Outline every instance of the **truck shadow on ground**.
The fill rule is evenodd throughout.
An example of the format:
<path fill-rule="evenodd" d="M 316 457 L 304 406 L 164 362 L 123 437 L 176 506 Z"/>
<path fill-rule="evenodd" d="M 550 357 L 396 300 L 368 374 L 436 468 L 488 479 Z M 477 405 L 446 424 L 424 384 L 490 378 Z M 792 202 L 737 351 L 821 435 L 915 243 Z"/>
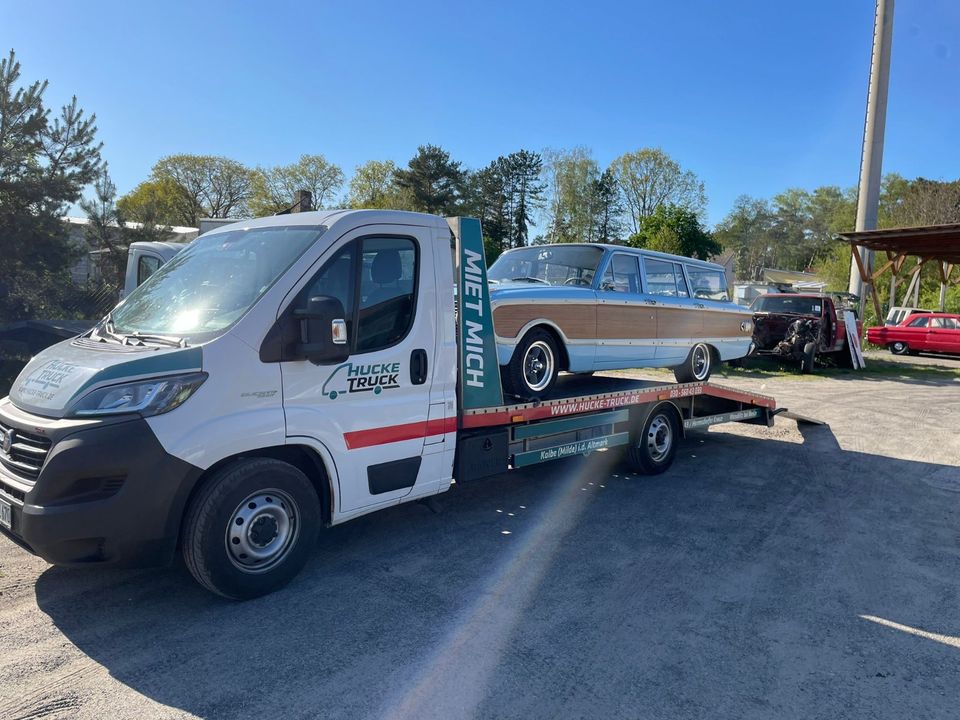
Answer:
<path fill-rule="evenodd" d="M 37 603 L 71 642 L 120 682 L 155 701 L 203 717 L 609 717 L 618 716 L 791 717 L 830 715 L 841 704 L 863 716 L 900 717 L 953 706 L 960 697 L 958 648 L 870 621 L 872 617 L 950 637 L 960 633 L 957 520 L 960 515 L 958 468 L 842 450 L 828 427 L 804 427 L 802 443 L 713 431 L 688 438 L 671 472 L 653 478 L 624 474 L 605 453 L 454 489 L 440 500 L 444 509 L 437 515 L 421 505 L 400 506 L 326 531 L 310 564 L 291 586 L 271 596 L 244 603 L 228 603 L 203 592 L 182 569 L 151 571 L 45 570 L 36 583 Z"/>

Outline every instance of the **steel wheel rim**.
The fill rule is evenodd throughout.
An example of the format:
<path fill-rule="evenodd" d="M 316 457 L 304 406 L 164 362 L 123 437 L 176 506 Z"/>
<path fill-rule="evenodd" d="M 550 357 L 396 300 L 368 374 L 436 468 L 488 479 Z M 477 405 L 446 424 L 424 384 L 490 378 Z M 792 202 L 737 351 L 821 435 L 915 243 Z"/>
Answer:
<path fill-rule="evenodd" d="M 709 352 L 705 346 L 698 345 L 693 348 L 692 355 L 692 370 L 694 377 L 698 380 L 705 378 L 708 373 L 710 365 L 710 361 Z"/>
<path fill-rule="evenodd" d="M 531 344 L 525 353 L 523 363 L 523 373 L 525 382 L 531 391 L 541 391 L 548 386 L 553 375 L 554 359 L 553 351 L 546 342 L 538 340 Z"/>
<path fill-rule="evenodd" d="M 902 353 L 905 348 L 905 344 L 901 342 L 895 342 L 893 345 L 893 349 L 895 353 Z"/>
<path fill-rule="evenodd" d="M 269 571 L 284 561 L 293 547 L 299 534 L 300 522 L 299 508 L 289 494 L 278 489 L 257 490 L 248 496 L 233 512 L 226 530 L 225 540 L 228 556 L 235 567 L 245 573 L 257 574 Z"/>
<path fill-rule="evenodd" d="M 669 453 L 673 442 L 673 429 L 669 420 L 664 415 L 660 414 L 652 419 L 648 428 L 644 441 L 646 444 L 648 454 L 653 461 L 658 462 L 662 461 Z"/>

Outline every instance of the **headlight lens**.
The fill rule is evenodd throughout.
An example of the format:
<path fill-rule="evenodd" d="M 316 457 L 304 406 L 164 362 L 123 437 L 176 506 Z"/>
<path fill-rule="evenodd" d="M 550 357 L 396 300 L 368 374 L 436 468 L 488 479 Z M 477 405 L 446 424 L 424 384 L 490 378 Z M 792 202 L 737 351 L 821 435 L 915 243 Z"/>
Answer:
<path fill-rule="evenodd" d="M 94 390 L 83 397 L 74 405 L 70 415 L 83 417 L 130 413 L 138 413 L 146 417 L 169 412 L 184 403 L 208 377 L 207 373 L 200 372 L 113 385 Z"/>

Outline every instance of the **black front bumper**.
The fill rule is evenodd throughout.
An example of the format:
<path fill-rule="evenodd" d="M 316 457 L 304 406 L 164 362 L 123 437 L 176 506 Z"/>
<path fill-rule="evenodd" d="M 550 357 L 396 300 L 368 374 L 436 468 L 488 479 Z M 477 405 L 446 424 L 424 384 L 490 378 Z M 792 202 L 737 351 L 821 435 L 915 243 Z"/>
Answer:
<path fill-rule="evenodd" d="M 139 418 L 120 418 L 78 426 L 56 421 L 41 428 L 24 423 L 22 417 L 4 414 L 4 424 L 35 432 L 39 429 L 51 439 L 52 445 L 35 482 L 21 476 L 0 465 L 0 499 L 12 506 L 12 529 L 2 531 L 50 563 L 61 565 L 104 563 L 137 567 L 169 563 L 175 552 L 181 519 L 187 499 L 202 470 L 165 452 L 146 420 Z"/>

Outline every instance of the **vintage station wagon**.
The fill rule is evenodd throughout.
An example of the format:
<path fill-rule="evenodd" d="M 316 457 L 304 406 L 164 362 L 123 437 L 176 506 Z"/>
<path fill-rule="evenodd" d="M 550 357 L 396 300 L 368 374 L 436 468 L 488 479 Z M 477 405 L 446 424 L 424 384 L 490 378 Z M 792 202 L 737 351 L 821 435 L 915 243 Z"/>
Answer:
<path fill-rule="evenodd" d="M 541 398 L 549 392 L 559 372 L 586 373 L 601 370 L 652 367 L 672 367 L 679 382 L 706 381 L 717 362 L 742 358 L 750 352 L 753 326 L 750 311 L 730 302 L 723 267 L 712 263 L 642 249 L 598 244 L 558 244 L 520 248 L 506 252 L 489 268 L 488 277 L 499 361 L 506 391 L 522 397 Z"/>

